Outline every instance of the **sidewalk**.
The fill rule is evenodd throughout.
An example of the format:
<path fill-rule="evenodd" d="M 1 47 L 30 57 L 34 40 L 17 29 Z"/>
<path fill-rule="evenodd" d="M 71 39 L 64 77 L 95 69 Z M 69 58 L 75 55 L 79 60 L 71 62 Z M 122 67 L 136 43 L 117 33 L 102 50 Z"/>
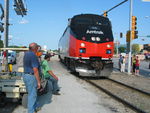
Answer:
<path fill-rule="evenodd" d="M 60 91 L 61 95 L 52 95 L 52 98 L 50 97 L 51 95 L 47 96 L 43 96 L 43 99 L 47 100 L 47 103 L 44 104 L 42 108 L 38 113 L 116 113 L 116 112 L 120 113 L 124 113 L 128 112 L 131 113 L 135 113 L 135 112 L 131 110 L 119 102 L 118 102 L 111 97 L 107 95 L 103 92 L 99 90 L 93 86 L 82 80 L 70 74 L 64 65 L 61 64 L 58 60 L 58 58 L 52 57 L 51 64 L 53 71 L 58 77 L 59 79 L 59 86 L 61 87 Z M 13 113 L 27 113 L 27 109 L 25 109 L 21 106 L 20 106 L 14 110 Z"/>
<path fill-rule="evenodd" d="M 102 103 L 103 103 L 99 97 L 100 97 L 93 93 L 88 90 L 89 86 L 86 84 L 80 84 L 74 76 L 69 76 L 71 75 L 62 74 L 64 75 L 59 76 L 60 80 L 59 83 L 61 87 L 62 87 L 60 93 L 62 94 L 58 96 L 54 95 L 53 94 L 52 101 L 52 102 L 43 106 L 41 111 L 38 112 L 40 113 L 111 113 L 111 111 L 107 108 L 102 105 Z"/>

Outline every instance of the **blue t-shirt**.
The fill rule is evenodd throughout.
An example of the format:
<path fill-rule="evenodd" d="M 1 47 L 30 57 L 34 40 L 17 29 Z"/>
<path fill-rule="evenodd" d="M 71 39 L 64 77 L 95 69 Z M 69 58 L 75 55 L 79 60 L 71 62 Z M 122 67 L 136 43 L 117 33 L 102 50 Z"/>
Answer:
<path fill-rule="evenodd" d="M 24 72 L 27 73 L 34 73 L 33 68 L 37 68 L 40 69 L 40 64 L 37 57 L 34 52 L 30 51 L 29 51 L 25 53 L 23 61 L 24 67 Z"/>

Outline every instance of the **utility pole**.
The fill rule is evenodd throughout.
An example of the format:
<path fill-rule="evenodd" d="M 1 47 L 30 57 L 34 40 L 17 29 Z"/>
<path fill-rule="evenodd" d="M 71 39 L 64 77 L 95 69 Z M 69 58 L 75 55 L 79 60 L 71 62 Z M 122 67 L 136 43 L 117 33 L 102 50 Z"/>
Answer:
<path fill-rule="evenodd" d="M 130 18 L 129 21 L 129 30 L 131 35 L 130 36 L 130 41 L 127 43 L 129 43 L 129 47 L 128 60 L 128 74 L 131 74 L 131 62 L 132 48 L 132 35 L 131 31 L 132 27 L 132 22 L 133 8 L 133 0 L 130 0 L 130 10 L 129 15 L 130 13 L 129 18 Z"/>
<path fill-rule="evenodd" d="M 8 46 L 8 33 L 9 19 L 9 0 L 5 0 L 5 4 L 4 13 L 4 48 L 7 48 Z"/>
<path fill-rule="evenodd" d="M 9 0 L 3 0 L 5 1 L 4 5 L 5 3 L 4 12 L 4 48 L 7 48 L 8 46 L 8 36 L 9 28 L 8 30 L 9 22 Z M 7 69 L 5 71 L 9 70 L 8 69 L 7 65 L 8 67 L 7 63 L 8 65 L 8 59 L 7 61 L 8 57 L 7 50 L 6 52 L 6 60 L 5 67 L 6 65 L 5 69 Z"/>

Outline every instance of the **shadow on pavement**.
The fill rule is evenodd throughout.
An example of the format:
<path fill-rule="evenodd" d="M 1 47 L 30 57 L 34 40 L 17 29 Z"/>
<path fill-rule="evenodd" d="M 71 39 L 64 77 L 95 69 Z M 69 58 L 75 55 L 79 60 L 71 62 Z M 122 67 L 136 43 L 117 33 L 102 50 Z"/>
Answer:
<path fill-rule="evenodd" d="M 52 83 L 48 81 L 48 92 L 45 94 L 38 97 L 38 103 L 39 107 L 42 107 L 46 104 L 48 104 L 52 102 L 51 100 L 52 98 Z"/>
<path fill-rule="evenodd" d="M 8 102 L 3 105 L 0 105 L 0 113 L 12 113 L 19 105 L 19 103 L 17 102 Z"/>

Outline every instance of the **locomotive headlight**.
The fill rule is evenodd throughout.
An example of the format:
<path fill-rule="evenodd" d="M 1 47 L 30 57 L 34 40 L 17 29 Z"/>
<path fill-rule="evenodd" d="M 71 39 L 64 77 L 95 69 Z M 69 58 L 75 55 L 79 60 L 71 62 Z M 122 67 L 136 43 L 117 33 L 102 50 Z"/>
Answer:
<path fill-rule="evenodd" d="M 107 48 L 110 48 L 112 46 L 109 44 L 107 44 Z"/>
<path fill-rule="evenodd" d="M 91 37 L 91 40 L 94 41 L 97 39 L 95 37 Z"/>
<path fill-rule="evenodd" d="M 96 37 L 96 41 L 100 41 L 100 38 L 98 37 Z"/>
<path fill-rule="evenodd" d="M 80 45 L 81 47 L 85 47 L 85 43 L 81 43 Z"/>

